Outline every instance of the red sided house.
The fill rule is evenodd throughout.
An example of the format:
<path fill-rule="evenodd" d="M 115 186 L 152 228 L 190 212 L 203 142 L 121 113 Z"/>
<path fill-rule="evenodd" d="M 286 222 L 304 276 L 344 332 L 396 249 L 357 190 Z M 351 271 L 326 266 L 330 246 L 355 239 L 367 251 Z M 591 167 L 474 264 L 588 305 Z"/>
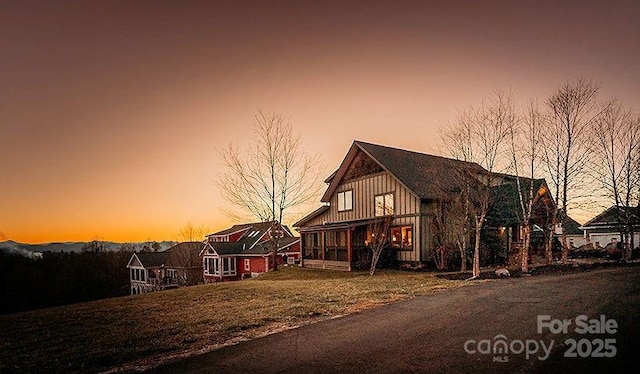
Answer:
<path fill-rule="evenodd" d="M 132 295 L 156 291 L 171 288 L 194 285 L 202 282 L 202 263 L 199 256 L 202 246 L 202 242 L 185 242 L 177 244 L 163 252 L 141 252 L 133 254 L 127 266 L 130 274 L 131 292 Z"/>
<path fill-rule="evenodd" d="M 204 247 L 200 254 L 203 258 L 204 278 L 205 282 L 236 280 L 258 275 L 273 269 L 271 250 L 271 222 L 245 224 L 235 225 L 228 229 L 207 235 Z M 301 255 L 300 248 L 300 238 L 294 236 L 286 226 L 282 226 L 280 233 L 281 237 L 278 241 L 278 264 L 299 264 Z"/>

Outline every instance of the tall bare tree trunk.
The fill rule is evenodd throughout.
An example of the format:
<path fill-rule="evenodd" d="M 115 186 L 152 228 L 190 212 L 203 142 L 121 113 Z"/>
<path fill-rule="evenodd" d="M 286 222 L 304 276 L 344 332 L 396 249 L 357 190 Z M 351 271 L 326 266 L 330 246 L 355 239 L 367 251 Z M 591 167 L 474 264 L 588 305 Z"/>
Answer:
<path fill-rule="evenodd" d="M 524 274 L 528 272 L 528 262 L 530 242 L 530 233 L 531 229 L 529 224 L 526 224 L 523 228 L 524 239 L 522 246 L 520 250 L 521 262 L 521 270 Z"/>
<path fill-rule="evenodd" d="M 484 220 L 484 216 L 480 217 L 482 218 L 476 220 L 476 227 L 475 242 L 474 251 L 473 266 L 472 268 L 473 272 L 472 274 L 474 278 L 480 277 L 480 255 L 481 233 L 483 225 L 482 223 Z"/>
<path fill-rule="evenodd" d="M 546 265 L 553 265 L 553 253 L 554 235 L 556 224 L 557 226 L 556 212 L 553 212 L 551 219 L 551 227 L 545 248 L 545 260 Z"/>
<path fill-rule="evenodd" d="M 461 243 L 459 240 L 458 244 L 461 258 L 461 272 L 465 272 L 467 270 L 467 266 L 466 261 L 467 263 L 466 250 L 467 246 L 466 239 L 463 239 Z M 464 235 L 467 235 L 466 231 Z"/>

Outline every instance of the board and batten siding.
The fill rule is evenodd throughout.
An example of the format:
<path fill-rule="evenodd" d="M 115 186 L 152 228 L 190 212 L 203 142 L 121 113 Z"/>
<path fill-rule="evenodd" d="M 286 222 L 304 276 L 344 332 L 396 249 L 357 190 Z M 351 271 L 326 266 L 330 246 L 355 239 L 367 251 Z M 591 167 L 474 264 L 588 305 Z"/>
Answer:
<path fill-rule="evenodd" d="M 413 225 L 413 239 L 414 247 L 413 251 L 398 251 L 398 259 L 402 261 L 423 261 L 427 259 L 421 259 L 420 253 L 425 251 L 421 250 L 422 238 L 422 231 L 420 223 L 420 214 L 421 206 L 419 198 L 400 183 L 397 179 L 387 172 L 382 172 L 351 180 L 340 184 L 330 198 L 330 209 L 305 224 L 309 226 L 321 225 L 325 223 L 340 223 L 375 218 L 375 196 L 388 193 L 394 193 L 394 216 L 393 225 Z M 337 195 L 343 191 L 353 190 L 353 209 L 346 211 L 338 212 Z"/>

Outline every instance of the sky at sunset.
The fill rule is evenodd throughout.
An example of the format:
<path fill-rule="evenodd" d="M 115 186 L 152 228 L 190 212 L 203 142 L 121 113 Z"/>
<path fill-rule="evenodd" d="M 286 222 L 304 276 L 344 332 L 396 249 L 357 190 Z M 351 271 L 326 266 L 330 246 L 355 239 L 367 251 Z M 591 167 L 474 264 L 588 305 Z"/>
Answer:
<path fill-rule="evenodd" d="M 223 204 L 214 182 L 222 170 L 219 150 L 231 141 L 249 144 L 255 111 L 277 111 L 289 117 L 309 152 L 323 154 L 328 175 L 338 166 L 354 139 L 432 153 L 439 152 L 438 127 L 454 120 L 458 111 L 487 97 L 498 87 L 512 88 L 521 104 L 534 97 L 541 102 L 564 81 L 583 75 L 601 84 L 603 98 L 616 94 L 623 103 L 640 111 L 640 1 L 391 1 L 387 2 L 297 1 L 0 1 L 0 239 L 34 243 L 102 239 L 116 241 L 173 240 L 188 221 L 214 231 L 233 224 L 220 210 Z"/>

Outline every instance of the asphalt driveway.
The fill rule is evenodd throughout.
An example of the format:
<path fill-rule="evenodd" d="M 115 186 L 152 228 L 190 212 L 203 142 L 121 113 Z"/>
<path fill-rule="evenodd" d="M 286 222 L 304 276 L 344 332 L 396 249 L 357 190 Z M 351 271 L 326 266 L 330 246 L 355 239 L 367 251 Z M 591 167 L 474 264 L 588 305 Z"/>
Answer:
<path fill-rule="evenodd" d="M 640 267 L 624 267 L 575 274 L 498 280 L 415 298 L 335 319 L 272 335 L 166 365 L 153 369 L 159 373 L 425 373 L 471 373 L 475 372 L 524 373 L 561 372 L 565 373 L 640 372 L 640 365 L 637 353 L 640 346 Z"/>

